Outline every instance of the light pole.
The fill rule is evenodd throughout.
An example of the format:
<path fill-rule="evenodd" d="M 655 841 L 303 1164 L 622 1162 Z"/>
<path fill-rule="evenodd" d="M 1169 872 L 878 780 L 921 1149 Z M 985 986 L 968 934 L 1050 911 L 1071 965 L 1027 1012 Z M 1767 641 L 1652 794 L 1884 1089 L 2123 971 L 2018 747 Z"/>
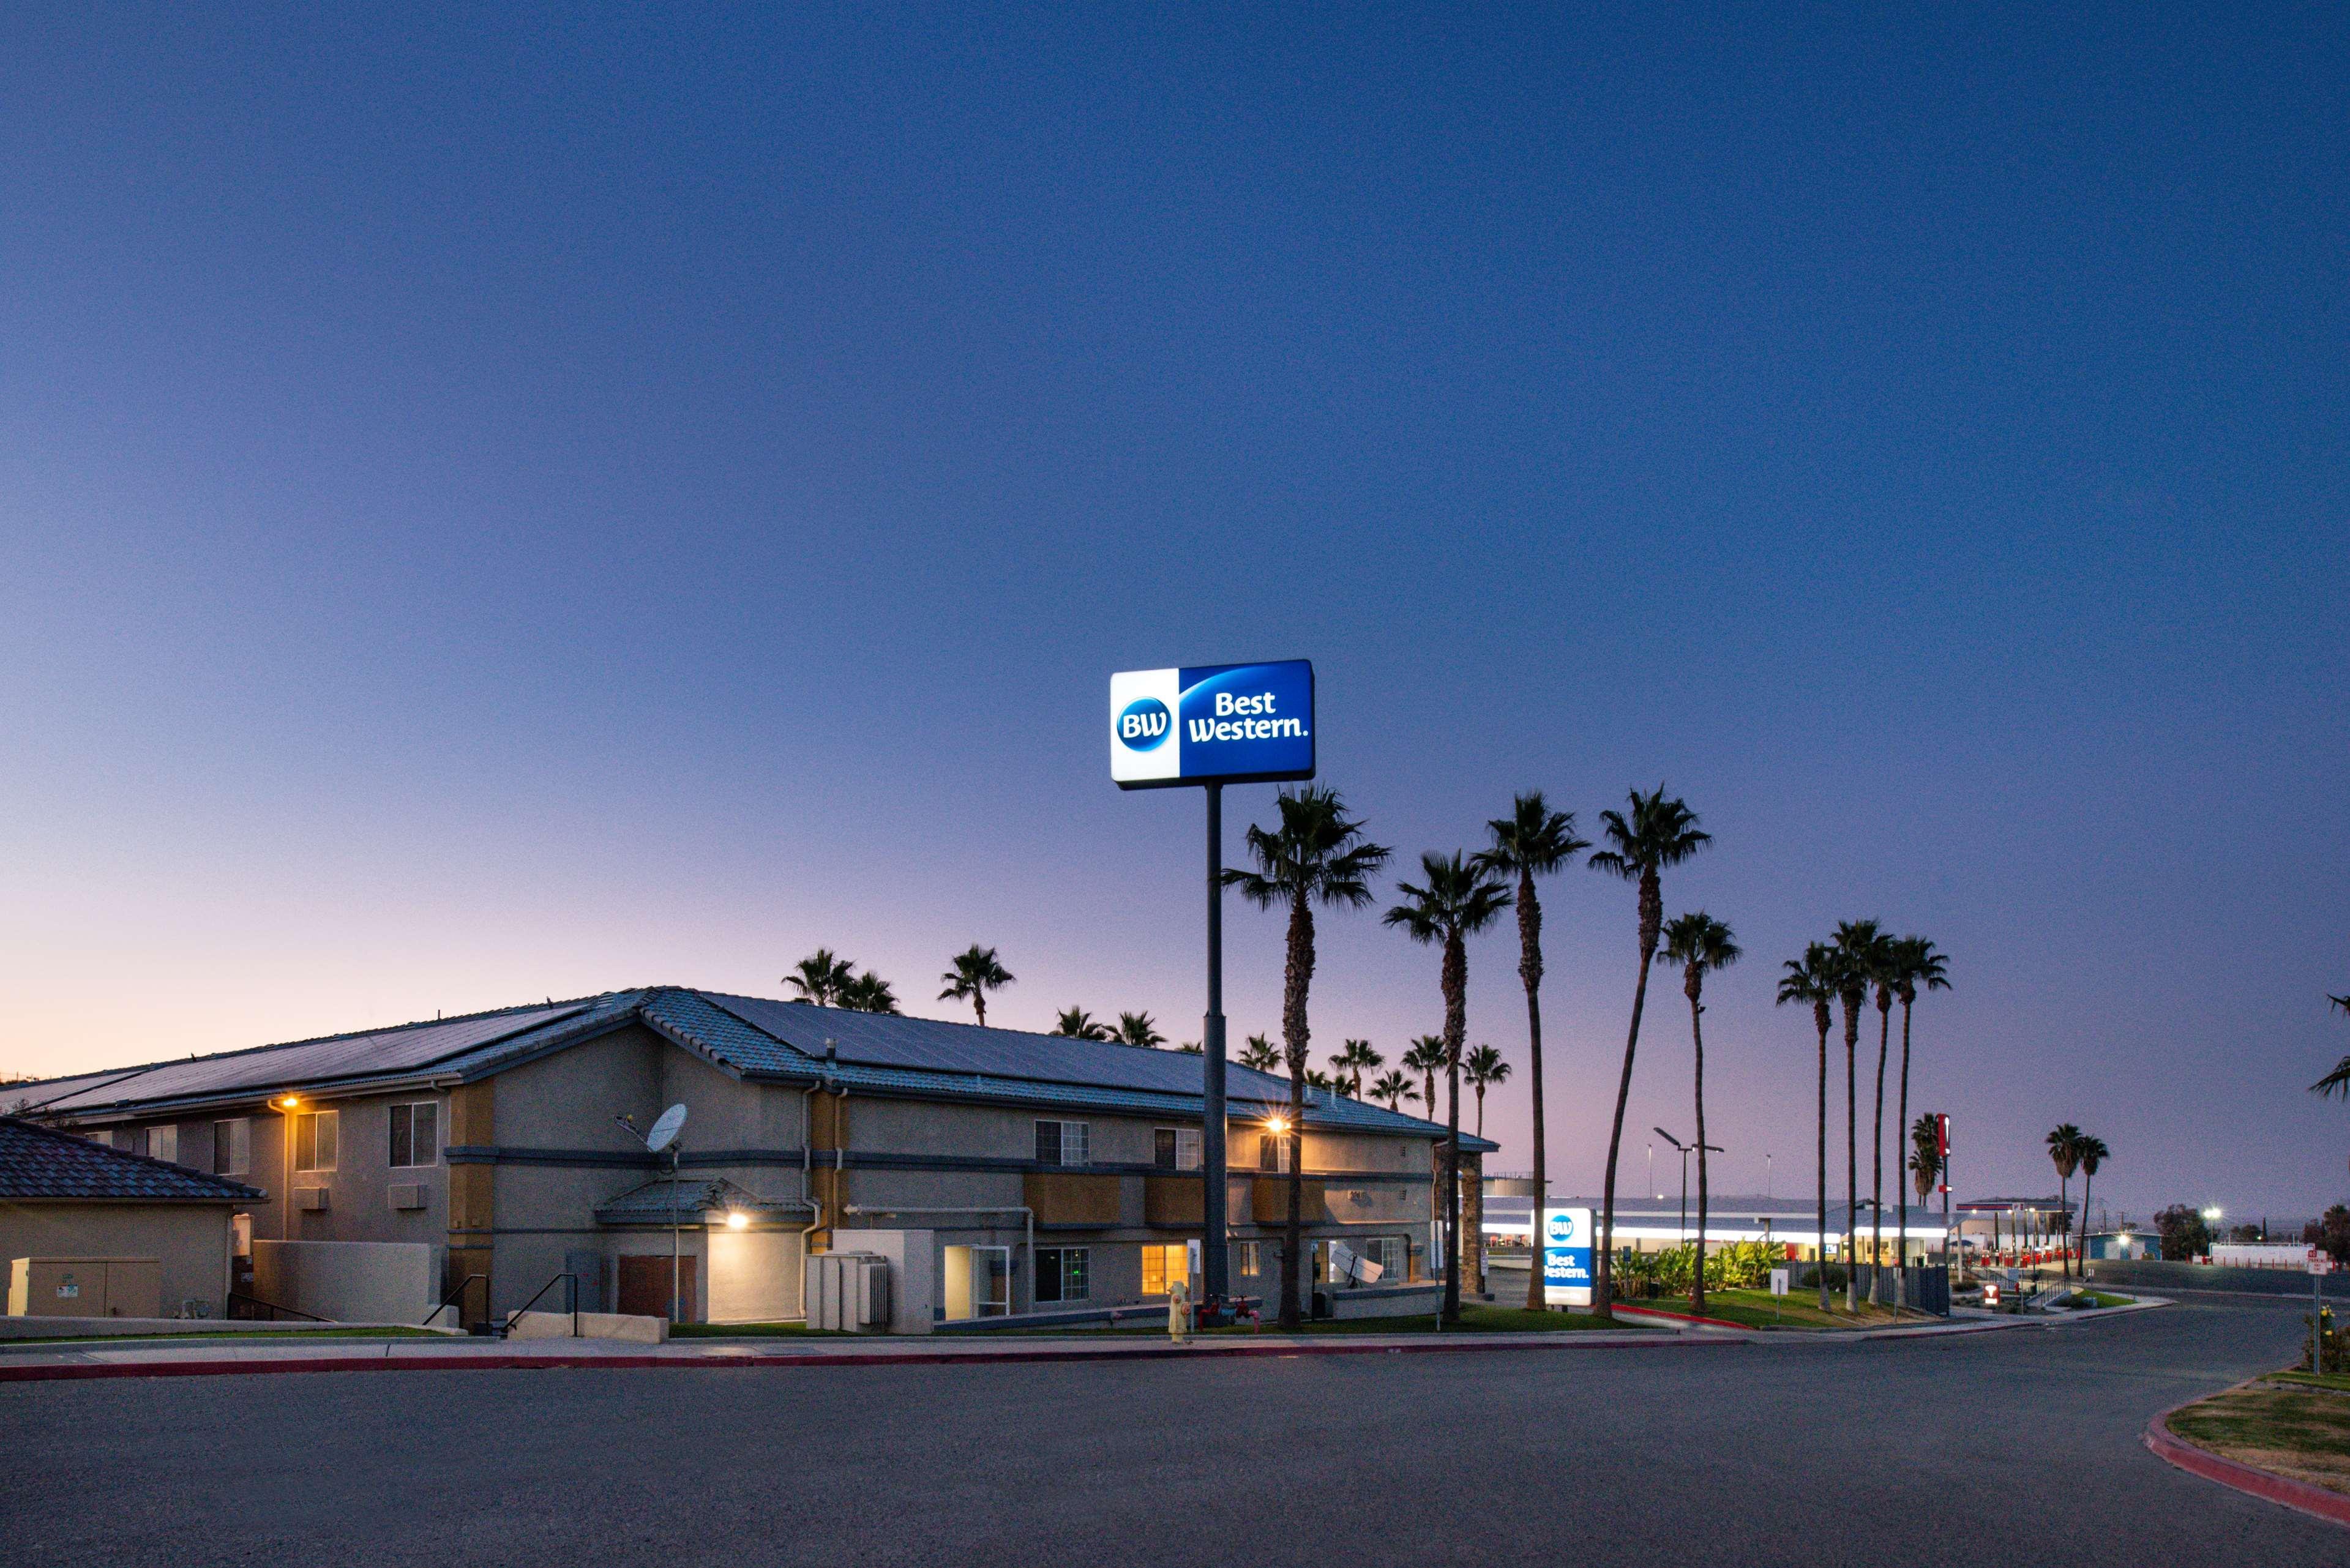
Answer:
<path fill-rule="evenodd" d="M 2216 1246 L 2219 1241 L 2218 1225 L 2224 1213 L 2219 1205 L 2210 1205 L 2201 1210 L 2200 1216 L 2205 1222 L 2210 1244 Z"/>
<path fill-rule="evenodd" d="M 1705 1152 L 1724 1152 L 1722 1146 L 1704 1145 L 1686 1145 L 1661 1127 L 1651 1128 L 1681 1154 L 1681 1184 L 1679 1230 L 1680 1245 L 1689 1244 L 1687 1216 L 1688 1196 L 1688 1157 L 1702 1148 Z"/>

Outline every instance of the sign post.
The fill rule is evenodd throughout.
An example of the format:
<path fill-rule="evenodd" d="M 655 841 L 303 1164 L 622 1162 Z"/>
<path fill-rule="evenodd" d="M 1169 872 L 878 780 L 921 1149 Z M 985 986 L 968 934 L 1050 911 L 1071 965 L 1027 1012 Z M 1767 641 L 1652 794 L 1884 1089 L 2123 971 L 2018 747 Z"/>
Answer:
<path fill-rule="evenodd" d="M 1222 793 L 1225 783 L 1309 781 L 1315 774 L 1315 678 L 1309 660 L 1118 672 L 1110 679 L 1111 774 L 1120 789 L 1201 786 L 1206 797 L 1207 877 L 1207 1003 L 1202 1033 L 1202 1294 L 1211 1314 L 1230 1310 L 1226 1113 L 1227 1045 L 1222 1005 Z"/>

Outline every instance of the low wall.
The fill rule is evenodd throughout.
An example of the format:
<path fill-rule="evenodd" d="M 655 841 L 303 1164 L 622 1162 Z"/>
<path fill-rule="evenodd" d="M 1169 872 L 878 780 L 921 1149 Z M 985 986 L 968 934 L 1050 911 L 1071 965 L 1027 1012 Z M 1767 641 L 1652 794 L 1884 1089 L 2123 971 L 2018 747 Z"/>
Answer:
<path fill-rule="evenodd" d="M 2086 1265 L 2087 1277 L 2095 1285 L 2126 1288 L 2206 1290 L 2306 1298 L 2312 1294 L 2312 1277 L 2304 1272 L 2263 1268 L 2245 1268 L 2152 1260 L 2124 1261 L 2091 1260 Z M 2350 1290 L 2329 1276 L 2321 1276 L 2322 1294 L 2331 1299 L 2350 1299 Z"/>
<path fill-rule="evenodd" d="M 440 1272 L 436 1248 L 427 1243 L 255 1241 L 253 1244 L 255 1272 L 254 1295 L 261 1301 L 314 1316 L 341 1322 L 420 1324 L 437 1303 Z"/>
<path fill-rule="evenodd" d="M 355 1326 L 415 1329 L 416 1324 L 312 1324 L 288 1320 L 276 1322 L 219 1319 L 185 1319 L 0 1317 L 0 1341 L 25 1341 L 57 1338 L 113 1337 L 156 1337 L 190 1334 L 215 1335 L 256 1333 L 280 1335 Z M 434 1329 L 434 1333 L 454 1335 L 463 1332 L 454 1329 Z"/>
<path fill-rule="evenodd" d="M 666 1343 L 669 1325 L 665 1319 L 652 1316 L 585 1312 L 579 1314 L 532 1311 L 519 1314 L 509 1320 L 507 1337 L 514 1340 L 533 1340 L 576 1337 L 594 1339 L 607 1339 L 646 1344 Z"/>
<path fill-rule="evenodd" d="M 1444 1292 L 1441 1282 L 1390 1287 L 1377 1286 L 1319 1292 L 1329 1303 L 1331 1318 L 1344 1320 L 1388 1317 L 1432 1316 L 1440 1310 Z"/>

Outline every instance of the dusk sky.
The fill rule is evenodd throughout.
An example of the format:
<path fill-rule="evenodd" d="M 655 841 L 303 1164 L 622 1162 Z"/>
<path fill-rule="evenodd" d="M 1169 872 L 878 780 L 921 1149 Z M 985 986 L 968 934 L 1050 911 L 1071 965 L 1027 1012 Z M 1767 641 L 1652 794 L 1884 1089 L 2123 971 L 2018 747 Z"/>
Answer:
<path fill-rule="evenodd" d="M 0 1070 L 48 1075 L 659 981 L 774 995 L 789 963 L 822 942 L 878 971 L 926 1015 L 950 953 L 979 940 L 1019 976 L 990 1019 L 1043 1030 L 1061 1007 L 1150 1010 L 1173 1039 L 1197 1038 L 1202 998 L 1198 794 L 1122 794 L 1107 780 L 1106 682 L 1114 670 L 1303 656 L 1318 669 L 1321 773 L 1399 854 L 1475 846 L 1513 791 L 1539 787 L 1582 819 L 1663 781 L 1716 836 L 1664 895 L 1730 922 L 1749 956 L 1709 987 L 1708 1084 L 1717 1192 L 1812 1185 L 1814 1042 L 1807 1012 L 1771 1005 L 1778 964 L 1845 918 L 1873 916 L 1946 949 L 1957 989 L 1919 1003 L 1912 1106 L 1954 1115 L 1960 1195 L 2054 1190 L 2041 1137 L 2069 1119 L 2112 1147 L 2097 1197 L 2139 1218 L 2171 1200 L 2298 1218 L 2350 1197 L 2350 1107 L 2304 1092 L 2350 1045 L 2325 993 L 2350 991 L 2350 23 L 2338 6 L 1886 16 L 1880 8 L 1671 15 L 1440 7 L 1422 12 L 840 7 L 650 18 L 630 8 L 471 11 L 390 32 L 379 12 L 16 11 L 0 26 Z M 1637 960 L 1632 890 L 1582 869 L 1545 885 L 1554 1186 L 1596 1191 Z M 1437 961 L 1369 914 L 1326 918 L 1313 1012 L 1316 1057 L 1364 1034 L 1390 1056 L 1440 1023 Z M 1499 1169 L 1525 1166 L 1524 1011 L 1509 921 L 1471 949 L 1471 1031 L 1518 1064 L 1486 1111 Z M 1641 1187 L 1650 1124 L 1690 1126 L 1690 1018 L 1674 973 L 1659 972 L 1628 1119 L 1627 1191 Z M 1227 914 L 1232 1036 L 1277 1028 L 1281 925 L 1232 901 Z M 1263 784 L 1230 792 L 1231 845 L 1274 805 Z"/>

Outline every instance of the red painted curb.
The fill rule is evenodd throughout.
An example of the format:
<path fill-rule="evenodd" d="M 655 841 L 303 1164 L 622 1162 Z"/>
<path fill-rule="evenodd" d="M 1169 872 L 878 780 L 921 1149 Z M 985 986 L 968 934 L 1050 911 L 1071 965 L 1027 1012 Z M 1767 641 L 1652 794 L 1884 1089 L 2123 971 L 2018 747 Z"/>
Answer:
<path fill-rule="evenodd" d="M 1679 1313 L 1653 1308 L 1630 1306 L 1618 1303 L 1612 1307 L 1616 1313 L 1659 1317 L 1673 1321 L 1752 1332 L 1751 1325 L 1686 1313 Z"/>
<path fill-rule="evenodd" d="M 2350 1528 L 2350 1498 L 2307 1483 L 2251 1467 L 2201 1449 L 2173 1435 L 2168 1428 L 2168 1417 L 2198 1401 L 2189 1400 L 2156 1415 L 2146 1427 L 2142 1441 L 2154 1454 L 2177 1468 L 2246 1493 Z"/>
<path fill-rule="evenodd" d="M 1633 1350 L 1740 1342 L 1672 1339 L 1589 1344 L 1574 1339 L 1515 1343 L 1332 1345 L 1250 1345 L 1225 1346 L 1086 1347 L 1016 1353 L 988 1351 L 916 1353 L 877 1352 L 795 1355 L 761 1354 L 685 1357 L 638 1355 L 479 1355 L 461 1356 L 360 1356 L 0 1366 L 0 1383 L 125 1377 L 255 1375 L 284 1373 L 569 1369 L 764 1369 L 888 1366 L 1003 1364 L 1196 1358 L 1589 1350 Z"/>

